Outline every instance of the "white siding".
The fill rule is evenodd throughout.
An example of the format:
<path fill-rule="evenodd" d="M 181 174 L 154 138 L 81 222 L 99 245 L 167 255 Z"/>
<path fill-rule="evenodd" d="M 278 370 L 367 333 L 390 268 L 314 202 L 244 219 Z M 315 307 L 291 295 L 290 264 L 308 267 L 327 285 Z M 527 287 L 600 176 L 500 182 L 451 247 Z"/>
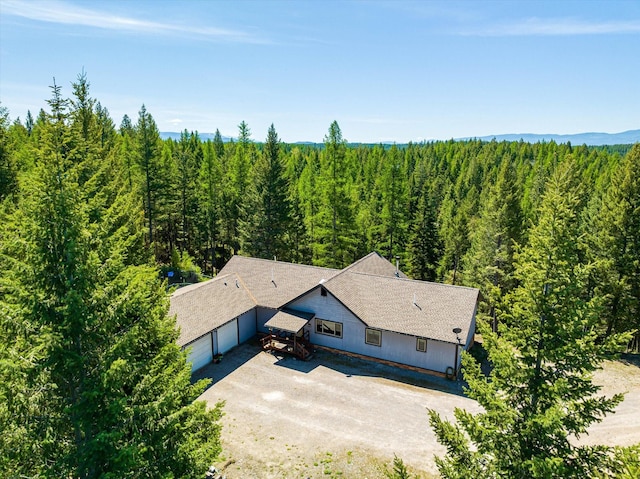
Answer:
<path fill-rule="evenodd" d="M 188 345 L 186 348 L 189 349 L 187 361 L 192 363 L 191 370 L 193 372 L 203 367 L 211 362 L 213 357 L 212 342 L 212 338 L 211 333 L 207 333 L 207 334 Z"/>
<path fill-rule="evenodd" d="M 354 315 L 329 293 L 323 297 L 318 288 L 288 305 L 293 309 L 315 313 L 316 318 L 342 323 L 343 327 L 343 338 L 338 338 L 316 333 L 316 320 L 311 320 L 310 341 L 315 344 L 364 355 L 440 372 L 445 373 L 448 367 L 454 367 L 455 363 L 456 345 L 427 339 L 427 352 L 416 351 L 416 337 L 382 330 L 382 346 L 369 345 L 365 343 L 365 324 Z"/>
<path fill-rule="evenodd" d="M 238 345 L 238 329 L 237 318 L 220 327 L 216 330 L 217 336 L 217 353 L 222 354 L 228 351 L 234 347 Z"/>
<path fill-rule="evenodd" d="M 256 312 L 255 308 L 250 311 L 241 315 L 238 319 L 238 323 L 239 343 L 242 343 L 250 339 L 256 335 Z"/>
<path fill-rule="evenodd" d="M 277 309 L 258 307 L 256 313 L 256 328 L 258 332 L 267 333 L 270 331 L 263 325 L 276 314 L 278 310 Z"/>

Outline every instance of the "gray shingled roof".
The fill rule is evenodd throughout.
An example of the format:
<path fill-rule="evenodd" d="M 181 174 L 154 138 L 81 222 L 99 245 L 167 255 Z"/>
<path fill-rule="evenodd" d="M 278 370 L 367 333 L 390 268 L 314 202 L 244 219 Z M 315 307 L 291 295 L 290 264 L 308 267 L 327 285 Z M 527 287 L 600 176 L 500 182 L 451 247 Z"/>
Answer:
<path fill-rule="evenodd" d="M 343 272 L 347 271 L 377 275 L 382 276 L 396 276 L 396 266 L 376 252 L 372 252 L 344 269 Z M 408 278 L 405 274 L 398 270 L 398 277 L 403 278 Z"/>
<path fill-rule="evenodd" d="M 324 287 L 365 323 L 368 327 L 455 343 L 456 335 L 451 331 L 457 327 L 462 329 L 460 336 L 464 341 L 468 334 L 474 314 L 479 291 L 477 289 L 391 277 L 380 276 L 345 271 L 324 283 Z"/>
<path fill-rule="evenodd" d="M 219 275 L 214 279 L 182 288 L 175 291 L 171 297 L 169 315 L 177 315 L 177 323 L 180 328 L 180 335 L 178 339 L 178 345 L 183 346 L 248 311 L 256 306 L 255 300 L 238 275 L 230 274 L 226 275 Z"/>
<path fill-rule="evenodd" d="M 323 280 L 328 280 L 340 272 L 339 270 L 261 259 L 239 256 L 233 256 L 220 272 L 219 275 L 234 273 L 241 278 L 255 299 L 258 305 L 276 309 L 311 289 Z"/>
<path fill-rule="evenodd" d="M 288 332 L 296 333 L 302 329 L 310 320 L 284 311 L 279 311 L 270 319 L 265 324 L 266 327 Z"/>
<path fill-rule="evenodd" d="M 452 332 L 453 328 L 461 328 L 460 338 L 466 338 L 470 329 L 479 293 L 477 289 L 411 280 L 400 272 L 400 277 L 395 277 L 396 267 L 377 253 L 371 253 L 343 270 L 331 269 L 238 256 L 233 256 L 215 279 L 180 289 L 172 295 L 170 313 L 176 315 L 181 331 L 178 344 L 183 346 L 257 306 L 279 309 L 311 290 L 320 283 L 369 327 L 448 342 L 456 343 L 456 335 Z M 278 329 L 293 330 L 304 320 L 286 311 L 277 314 L 272 320 Z"/>

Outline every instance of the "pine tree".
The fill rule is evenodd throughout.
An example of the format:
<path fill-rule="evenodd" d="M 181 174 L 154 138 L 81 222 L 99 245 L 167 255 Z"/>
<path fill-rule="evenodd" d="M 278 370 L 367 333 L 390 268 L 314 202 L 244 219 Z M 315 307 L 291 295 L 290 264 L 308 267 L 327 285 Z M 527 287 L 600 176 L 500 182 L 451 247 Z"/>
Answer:
<path fill-rule="evenodd" d="M 594 269 L 595 294 L 604 297 L 605 301 L 602 317 L 605 329 L 604 335 L 631 330 L 640 331 L 640 175 L 640 144 L 636 144 L 620 162 L 614 171 L 610 183 L 605 185 L 606 189 L 601 198 L 596 198 L 596 212 L 591 219 L 587 236 L 589 240 L 590 252 L 598 267 Z M 633 350 L 640 350 L 640 332 L 636 332 L 632 346 Z"/>
<path fill-rule="evenodd" d="M 17 168 L 12 157 L 12 153 L 9 148 L 7 136 L 9 125 L 9 119 L 8 110 L 0 105 L 0 202 L 15 191 L 17 187 Z"/>
<path fill-rule="evenodd" d="M 137 146 L 137 152 L 136 161 L 143 175 L 144 209 L 148 227 L 148 243 L 154 244 L 154 221 L 157 214 L 156 209 L 156 205 L 157 197 L 160 191 L 161 185 L 159 181 L 161 174 L 159 166 L 159 147 L 160 139 L 158 130 L 156 124 L 151 115 L 147 112 L 146 107 L 142 105 L 139 115 L 138 122 L 135 127 Z"/>
<path fill-rule="evenodd" d="M 496 183 L 490 190 L 479 217 L 470 229 L 470 248 L 462 259 L 466 285 L 479 288 L 483 299 L 483 312 L 491 317 L 494 331 L 497 327 L 496 307 L 503 296 L 513 288 L 515 282 L 511 279 L 514 247 L 520 238 L 521 220 L 520 206 L 511 163 L 503 160 Z"/>
<path fill-rule="evenodd" d="M 215 253 L 219 231 L 219 222 L 221 206 L 220 202 L 221 194 L 220 190 L 221 186 L 221 158 L 218 153 L 213 142 L 209 141 L 204 145 L 203 160 L 198 174 L 197 195 L 199 206 L 198 224 L 204 244 L 204 256 L 204 271 L 213 274 L 216 263 Z"/>
<path fill-rule="evenodd" d="M 592 383 L 592 372 L 619 347 L 624 337 L 612 337 L 606 342 L 598 341 L 597 328 L 599 309 L 598 300 L 585 300 L 584 289 L 587 273 L 582 257 L 578 218 L 582 200 L 568 162 L 553 175 L 542 198 L 537 224 L 532 229 L 528 245 L 517 255 L 515 276 L 521 282 L 507 300 L 499 336 L 484 325 L 481 329 L 493 368 L 489 377 L 485 377 L 472 357 L 465 354 L 463 360 L 465 379 L 468 383 L 468 395 L 479 402 L 485 412 L 474 415 L 458 409 L 455 413 L 457 424 L 442 420 L 435 411 L 430 411 L 430 421 L 440 442 L 447 447 L 447 456 L 436 460 L 443 477 L 510 477 L 545 478 L 590 477 L 610 466 L 611 450 L 604 446 L 577 446 L 570 439 L 586 434 L 589 426 L 611 412 L 623 398 L 621 394 L 609 398 L 598 396 L 599 387 Z"/>
<path fill-rule="evenodd" d="M 225 175 L 225 185 L 223 191 L 223 202 L 225 206 L 222 211 L 223 216 L 222 227 L 223 242 L 234 254 L 240 250 L 240 238 L 239 223 L 243 211 L 247 188 L 250 183 L 250 174 L 255 155 L 255 147 L 251 140 L 251 132 L 246 122 L 242 121 L 239 126 L 239 137 L 235 149 L 235 153 L 223 167 Z M 216 148 L 220 147 L 218 142 Z"/>
<path fill-rule="evenodd" d="M 343 138 L 339 125 L 335 120 L 330 126 L 328 134 L 324 139 L 325 148 L 321 157 L 320 183 L 321 199 L 321 205 L 318 211 L 318 226 L 317 239 L 318 263 L 324 266 L 341 268 L 353 261 L 355 241 L 353 232 L 355 223 L 355 214 L 350 190 L 349 169 L 346 158 L 346 142 Z"/>
<path fill-rule="evenodd" d="M 34 119 L 29 109 L 27 113 L 25 121 L 25 126 L 29 135 L 31 135 L 34 125 Z"/>
<path fill-rule="evenodd" d="M 248 188 L 242 223 L 243 251 L 254 257 L 267 258 L 279 257 L 288 259 L 288 251 L 285 240 L 291 223 L 291 209 L 288 196 L 289 185 L 280 151 L 280 142 L 276 131 L 272 123 L 269 129 L 262 153 L 255 165 L 252 176 L 253 180 Z"/>
<path fill-rule="evenodd" d="M 411 225 L 408 247 L 408 253 L 409 275 L 414 279 L 425 281 L 436 281 L 437 269 L 442 253 L 442 243 L 438 234 L 437 217 L 435 202 L 429 188 L 425 185 L 419 199 L 414 219 Z"/>
<path fill-rule="evenodd" d="M 3 432 L 0 438 L 0 475 L 6 477 L 40 476 L 45 477 L 191 477 L 201 475 L 219 452 L 219 407 L 207 412 L 205 403 L 195 401 L 206 385 L 202 383 L 192 385 L 185 353 L 177 346 L 175 320 L 167 316 L 168 298 L 153 269 L 140 263 L 141 218 L 126 187 L 126 176 L 114 170 L 102 189 L 109 205 L 92 220 L 91 210 L 97 206 L 86 201 L 87 195 L 78 178 L 84 156 L 72 147 L 80 141 L 78 130 L 73 128 L 59 88 L 54 84 L 49 118 L 43 129 L 37 168 L 24 177 L 17 209 L 2 219 L 0 250 L 0 422 Z"/>
<path fill-rule="evenodd" d="M 176 165 L 177 186 L 179 198 L 180 220 L 179 248 L 181 252 L 186 251 L 193 252 L 193 247 L 192 243 L 195 235 L 194 225 L 197 208 L 196 195 L 196 180 L 200 165 L 199 159 L 200 147 L 198 136 L 185 130 L 181 134 L 180 140 L 177 144 L 173 154 Z"/>
<path fill-rule="evenodd" d="M 404 167 L 402 155 L 396 145 L 393 145 L 385 159 L 379 179 L 382 185 L 382 199 L 381 221 L 385 239 L 384 249 L 387 253 L 387 258 L 391 259 L 404 250 L 407 226 L 406 222 L 407 192 L 406 172 Z"/>

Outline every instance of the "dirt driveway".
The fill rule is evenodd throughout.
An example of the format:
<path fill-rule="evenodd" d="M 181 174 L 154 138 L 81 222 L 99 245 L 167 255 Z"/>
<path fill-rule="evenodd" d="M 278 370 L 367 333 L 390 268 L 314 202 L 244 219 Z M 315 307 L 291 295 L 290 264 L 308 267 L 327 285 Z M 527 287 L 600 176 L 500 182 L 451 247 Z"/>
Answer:
<path fill-rule="evenodd" d="M 412 470 L 425 478 L 436 474 L 433 456 L 443 452 L 428 424 L 427 408 L 432 408 L 449 418 L 457 406 L 476 413 L 479 409 L 475 402 L 463 396 L 458 383 L 357 359 L 338 356 L 319 350 L 310 361 L 304 362 L 287 356 L 278 357 L 260 350 L 257 344 L 247 343 L 233 350 L 218 364 L 210 365 L 199 372 L 198 376 L 214 378 L 212 385 L 201 397 L 212 404 L 225 400 L 222 437 L 224 458 L 220 463 L 228 479 L 271 478 L 384 478 L 384 468 L 390 465 L 396 453 Z M 594 429 L 586 441 L 616 444 L 629 444 L 640 441 L 640 416 L 640 372 L 636 366 L 615 364 L 614 373 L 600 376 L 606 387 L 631 391 L 619 411 Z M 620 378 L 630 374 L 634 380 L 622 384 Z"/>

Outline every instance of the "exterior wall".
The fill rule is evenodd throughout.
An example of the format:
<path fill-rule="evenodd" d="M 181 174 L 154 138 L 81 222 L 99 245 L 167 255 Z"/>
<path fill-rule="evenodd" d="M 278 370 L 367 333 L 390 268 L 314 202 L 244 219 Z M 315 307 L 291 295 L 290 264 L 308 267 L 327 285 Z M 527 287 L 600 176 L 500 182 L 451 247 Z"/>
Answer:
<path fill-rule="evenodd" d="M 318 288 L 288 305 L 293 309 L 315 313 L 317 319 L 323 319 L 342 323 L 342 339 L 322 334 L 316 333 L 316 319 L 311 321 L 310 336 L 310 341 L 314 344 L 364 355 L 440 372 L 445 373 L 448 367 L 454 367 L 455 363 L 456 348 L 454 344 L 431 340 L 427 340 L 427 352 L 416 351 L 416 337 L 382 330 L 381 347 L 364 343 L 366 326 L 354 315 L 329 293 L 323 297 Z"/>
<path fill-rule="evenodd" d="M 240 344 L 250 339 L 255 336 L 257 332 L 256 325 L 256 310 L 255 308 L 245 313 L 238 318 L 238 340 Z"/>
<path fill-rule="evenodd" d="M 231 321 L 221 326 L 216 330 L 217 344 L 217 348 L 216 353 L 219 354 L 225 353 L 234 347 L 238 345 L 238 330 L 237 317 Z"/>
<path fill-rule="evenodd" d="M 213 358 L 212 343 L 212 333 L 208 333 L 184 347 L 189 350 L 187 361 L 191 363 L 191 371 L 193 372 L 203 367 L 211 362 Z"/>
<path fill-rule="evenodd" d="M 256 326 L 257 332 L 267 333 L 270 331 L 263 325 L 276 314 L 278 310 L 269 308 L 257 307 L 256 310 Z"/>

